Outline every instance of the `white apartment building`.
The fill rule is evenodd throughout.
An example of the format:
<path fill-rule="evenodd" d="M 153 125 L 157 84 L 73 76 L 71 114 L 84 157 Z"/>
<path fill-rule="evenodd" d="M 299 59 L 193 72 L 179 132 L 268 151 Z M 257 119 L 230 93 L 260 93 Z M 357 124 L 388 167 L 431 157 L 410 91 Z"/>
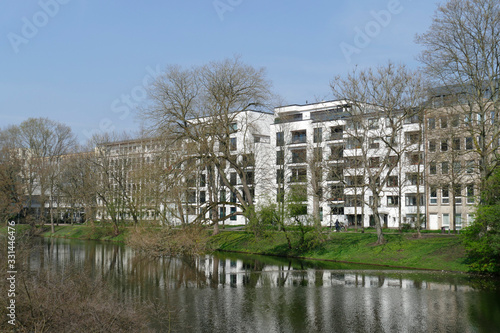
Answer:
<path fill-rule="evenodd" d="M 272 142 L 276 157 L 275 165 L 276 183 L 275 197 L 278 202 L 291 200 L 303 205 L 302 214 L 316 216 L 323 225 L 332 225 L 337 221 L 350 224 L 357 223 L 366 227 L 374 224 L 374 200 L 380 202 L 377 206 L 378 214 L 383 225 L 394 228 L 400 223 L 416 223 L 418 216 L 423 217 L 425 213 L 422 151 L 423 145 L 419 117 L 403 117 L 400 113 L 396 118 L 392 113 L 389 118 L 386 113 L 375 106 L 363 105 L 361 108 L 346 100 L 340 100 L 303 105 L 292 105 L 275 108 L 275 123 L 271 126 Z"/>

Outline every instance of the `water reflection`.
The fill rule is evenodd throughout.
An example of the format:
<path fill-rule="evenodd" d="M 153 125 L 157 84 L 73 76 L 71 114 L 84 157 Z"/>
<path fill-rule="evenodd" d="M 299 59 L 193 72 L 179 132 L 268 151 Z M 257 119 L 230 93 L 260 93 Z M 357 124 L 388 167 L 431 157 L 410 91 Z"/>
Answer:
<path fill-rule="evenodd" d="M 124 246 L 115 244 L 61 240 L 44 240 L 30 258 L 29 266 L 32 271 L 48 268 L 57 271 L 63 271 L 70 266 L 80 267 L 83 273 L 103 277 L 111 283 L 123 300 L 154 300 L 175 311 L 175 319 L 170 325 L 176 331 L 230 332 L 328 332 L 332 331 L 343 332 L 472 332 L 486 330 L 494 331 L 499 327 L 500 295 L 483 292 L 470 286 L 465 276 L 437 273 L 427 273 L 407 271 L 378 271 L 362 265 L 350 266 L 345 264 L 301 261 L 262 257 L 220 254 L 214 256 L 161 258 L 155 259 L 145 258 Z"/>

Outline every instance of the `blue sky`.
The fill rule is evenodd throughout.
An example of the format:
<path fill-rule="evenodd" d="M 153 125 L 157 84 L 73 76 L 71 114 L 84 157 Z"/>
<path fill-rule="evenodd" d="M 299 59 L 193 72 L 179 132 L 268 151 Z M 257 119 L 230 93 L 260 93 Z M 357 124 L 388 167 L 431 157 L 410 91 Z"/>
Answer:
<path fill-rule="evenodd" d="M 265 67 L 275 92 L 281 96 L 285 104 L 299 104 L 332 98 L 329 84 L 335 75 L 343 75 L 357 67 L 384 65 L 389 60 L 404 63 L 413 68 L 419 67 L 416 57 L 420 49 L 414 42 L 415 34 L 424 32 L 428 29 L 438 1 L 384 0 L 333 1 L 235 0 L 138 1 L 126 0 L 45 0 L 33 1 L 3 0 L 0 9 L 0 128 L 20 123 L 30 117 L 46 117 L 70 125 L 81 142 L 94 133 L 112 130 L 133 132 L 139 128 L 140 122 L 136 116 L 136 107 L 144 102 L 144 88 L 155 73 L 173 63 L 188 67 L 239 55 L 242 61 L 255 67 Z"/>

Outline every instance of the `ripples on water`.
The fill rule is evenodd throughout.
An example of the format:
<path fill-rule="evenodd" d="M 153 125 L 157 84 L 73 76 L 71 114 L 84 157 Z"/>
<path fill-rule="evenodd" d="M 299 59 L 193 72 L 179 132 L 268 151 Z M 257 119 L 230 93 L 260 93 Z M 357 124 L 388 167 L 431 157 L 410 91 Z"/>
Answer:
<path fill-rule="evenodd" d="M 391 270 L 380 271 L 368 266 L 319 262 L 293 261 L 277 258 L 220 254 L 212 256 L 150 259 L 141 256 L 124 246 L 113 244 L 67 240 L 43 240 L 30 257 L 30 269 L 36 271 L 43 267 L 62 272 L 70 266 L 79 267 L 87 274 L 104 277 L 116 290 L 124 302 L 153 301 L 173 313 L 170 318 L 159 318 L 152 315 L 151 322 L 160 332 L 169 327 L 175 332 L 436 332 L 496 332 L 500 326 L 500 293 L 476 290 L 469 283 L 465 275 Z"/>

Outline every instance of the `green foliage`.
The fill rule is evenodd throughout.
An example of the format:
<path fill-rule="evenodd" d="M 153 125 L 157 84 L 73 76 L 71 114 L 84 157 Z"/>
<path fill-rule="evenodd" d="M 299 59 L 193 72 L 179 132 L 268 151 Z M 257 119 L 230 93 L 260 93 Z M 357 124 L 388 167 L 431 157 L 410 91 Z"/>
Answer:
<path fill-rule="evenodd" d="M 467 259 L 470 271 L 480 273 L 500 274 L 500 169 L 488 179 L 484 191 L 481 193 L 482 203 L 477 209 L 475 220 L 473 224 L 462 231 L 462 240 L 467 253 Z"/>
<path fill-rule="evenodd" d="M 279 217 L 276 204 L 271 204 L 259 207 L 257 211 L 254 206 L 249 207 L 245 212 L 245 215 L 249 221 L 247 226 L 248 230 L 254 233 L 255 237 L 260 237 L 265 234 L 266 230 L 275 228 L 279 223 Z"/>
<path fill-rule="evenodd" d="M 467 260 L 471 271 L 481 273 L 487 273 L 500 274 L 500 202 L 494 205 L 482 206 L 478 208 L 475 221 L 472 225 L 462 231 L 462 239 L 467 252 Z"/>

